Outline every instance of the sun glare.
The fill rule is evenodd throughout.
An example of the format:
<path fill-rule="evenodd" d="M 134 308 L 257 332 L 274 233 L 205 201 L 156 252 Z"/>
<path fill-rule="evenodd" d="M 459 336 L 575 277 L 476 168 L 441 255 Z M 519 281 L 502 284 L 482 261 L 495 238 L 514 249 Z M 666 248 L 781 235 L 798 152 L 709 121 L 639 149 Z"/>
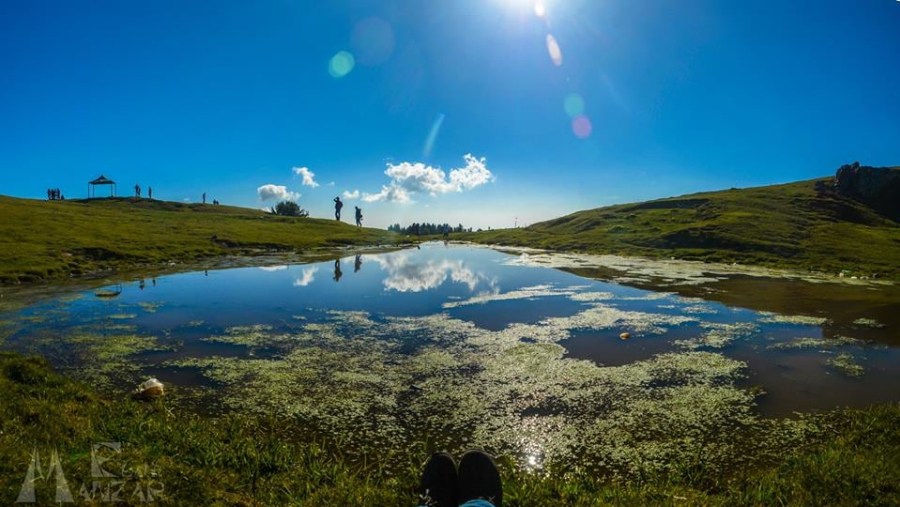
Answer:
<path fill-rule="evenodd" d="M 502 3 L 506 5 L 508 8 L 518 10 L 525 11 L 533 9 L 534 13 L 539 17 L 543 17 L 546 11 L 544 0 L 502 0 Z"/>

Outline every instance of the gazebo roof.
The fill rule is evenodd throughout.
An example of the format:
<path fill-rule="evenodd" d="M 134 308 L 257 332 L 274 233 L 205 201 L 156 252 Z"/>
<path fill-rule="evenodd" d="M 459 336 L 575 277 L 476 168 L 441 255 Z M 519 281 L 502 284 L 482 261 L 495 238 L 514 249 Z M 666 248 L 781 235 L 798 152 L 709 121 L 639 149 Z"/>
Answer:
<path fill-rule="evenodd" d="M 115 182 L 114 181 L 107 178 L 103 175 L 101 174 L 98 178 L 89 182 L 89 184 L 94 185 L 98 185 L 115 184 Z"/>

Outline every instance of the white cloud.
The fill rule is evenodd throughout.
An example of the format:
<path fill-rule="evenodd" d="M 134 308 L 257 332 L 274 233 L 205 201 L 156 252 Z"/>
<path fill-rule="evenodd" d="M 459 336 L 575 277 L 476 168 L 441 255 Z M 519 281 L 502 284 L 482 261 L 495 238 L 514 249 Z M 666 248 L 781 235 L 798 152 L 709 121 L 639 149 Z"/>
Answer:
<path fill-rule="evenodd" d="M 289 269 L 287 265 L 278 265 L 276 266 L 262 266 L 257 268 L 259 269 L 268 272 L 272 272 L 285 270 Z"/>
<path fill-rule="evenodd" d="M 382 190 L 376 194 L 363 193 L 362 200 L 366 202 L 388 201 L 404 203 L 411 202 L 411 199 L 408 192 L 403 188 L 396 186 L 392 183 L 391 186 L 382 186 Z"/>
<path fill-rule="evenodd" d="M 443 170 L 420 163 L 402 162 L 398 164 L 388 163 L 385 173 L 391 180 L 389 184 L 383 186 L 380 192 L 374 194 L 364 193 L 362 199 L 367 202 L 383 201 L 402 202 L 410 202 L 414 194 L 425 193 L 434 196 L 441 194 L 470 190 L 494 180 L 494 176 L 486 166 L 486 160 L 467 153 L 464 157 L 465 166 L 450 170 L 449 179 Z"/>
<path fill-rule="evenodd" d="M 345 190 L 342 194 L 343 198 L 349 200 L 358 199 L 360 196 L 360 192 L 359 190 L 355 190 L 351 192 Z"/>
<path fill-rule="evenodd" d="M 286 186 L 270 184 L 266 184 L 257 188 L 257 191 L 260 201 L 266 201 L 275 199 L 280 200 L 286 200 L 295 201 L 301 197 L 301 194 L 289 191 Z"/>
<path fill-rule="evenodd" d="M 336 186 L 335 185 L 335 183 L 336 182 L 332 181 L 328 183 L 327 186 L 332 187 Z"/>
<path fill-rule="evenodd" d="M 314 188 L 318 187 L 320 185 L 314 180 L 315 174 L 306 167 L 293 167 L 292 170 L 294 174 L 302 177 L 302 184 L 309 187 Z"/>
<path fill-rule="evenodd" d="M 450 173 L 450 181 L 456 191 L 470 190 L 477 187 L 493 181 L 495 176 L 486 168 L 486 158 L 477 158 L 470 154 L 463 156 L 466 163 L 465 167 L 451 170 Z"/>
<path fill-rule="evenodd" d="M 303 269 L 301 277 L 296 279 L 293 283 L 293 286 L 298 287 L 304 287 L 308 285 L 314 281 L 314 274 L 318 271 L 318 267 L 311 267 Z"/>

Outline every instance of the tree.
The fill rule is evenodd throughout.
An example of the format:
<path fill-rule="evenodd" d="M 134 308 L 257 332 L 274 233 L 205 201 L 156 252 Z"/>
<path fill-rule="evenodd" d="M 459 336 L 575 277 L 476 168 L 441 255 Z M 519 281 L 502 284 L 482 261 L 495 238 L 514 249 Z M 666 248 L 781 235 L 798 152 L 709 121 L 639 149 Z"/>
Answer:
<path fill-rule="evenodd" d="M 461 223 L 455 227 L 451 226 L 447 223 L 442 224 L 432 223 L 414 223 L 406 227 L 402 227 L 399 223 L 388 226 L 389 231 L 410 235 L 434 235 L 465 232 L 467 230 L 471 233 L 471 228 L 466 229 Z"/>
<path fill-rule="evenodd" d="M 296 202 L 290 201 L 283 201 L 278 203 L 272 208 L 271 213 L 275 215 L 283 216 L 306 217 L 308 216 L 308 211 L 301 208 Z"/>

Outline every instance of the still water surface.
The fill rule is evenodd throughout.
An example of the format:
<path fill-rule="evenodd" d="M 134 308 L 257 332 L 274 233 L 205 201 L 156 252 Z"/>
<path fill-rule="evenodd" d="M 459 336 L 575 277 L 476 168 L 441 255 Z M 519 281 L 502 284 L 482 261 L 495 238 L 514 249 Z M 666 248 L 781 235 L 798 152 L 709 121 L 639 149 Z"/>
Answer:
<path fill-rule="evenodd" d="M 841 302 L 801 304 L 810 289 L 805 282 L 776 280 L 723 281 L 713 293 L 728 304 L 681 294 L 704 293 L 695 289 L 667 292 L 582 277 L 569 272 L 518 262 L 518 256 L 485 248 L 434 243 L 413 250 L 349 256 L 323 263 L 228 269 L 172 275 L 94 290 L 62 294 L 0 317 L 6 337 L 3 348 L 43 354 L 62 370 L 106 389 L 125 390 L 152 374 L 193 402 L 222 409 L 284 411 L 328 431 L 350 424 L 370 438 L 398 439 L 401 432 L 418 430 L 474 435 L 474 441 L 497 439 L 526 450 L 529 464 L 552 451 L 549 434 L 564 434 L 563 425 L 590 424 L 602 415 L 631 410 L 615 403 L 666 403 L 696 395 L 680 389 L 699 387 L 747 394 L 747 409 L 765 418 L 796 412 L 900 400 L 896 312 L 885 302 L 856 308 L 852 321 L 840 315 Z M 803 315 L 781 315 L 760 304 L 774 288 L 794 294 L 784 306 Z M 576 448 L 579 436 L 568 436 L 559 447 Z M 359 430 L 360 421 L 373 421 L 370 430 Z M 354 394 L 332 399 L 345 388 Z M 743 308 L 741 294 L 753 294 Z"/>

